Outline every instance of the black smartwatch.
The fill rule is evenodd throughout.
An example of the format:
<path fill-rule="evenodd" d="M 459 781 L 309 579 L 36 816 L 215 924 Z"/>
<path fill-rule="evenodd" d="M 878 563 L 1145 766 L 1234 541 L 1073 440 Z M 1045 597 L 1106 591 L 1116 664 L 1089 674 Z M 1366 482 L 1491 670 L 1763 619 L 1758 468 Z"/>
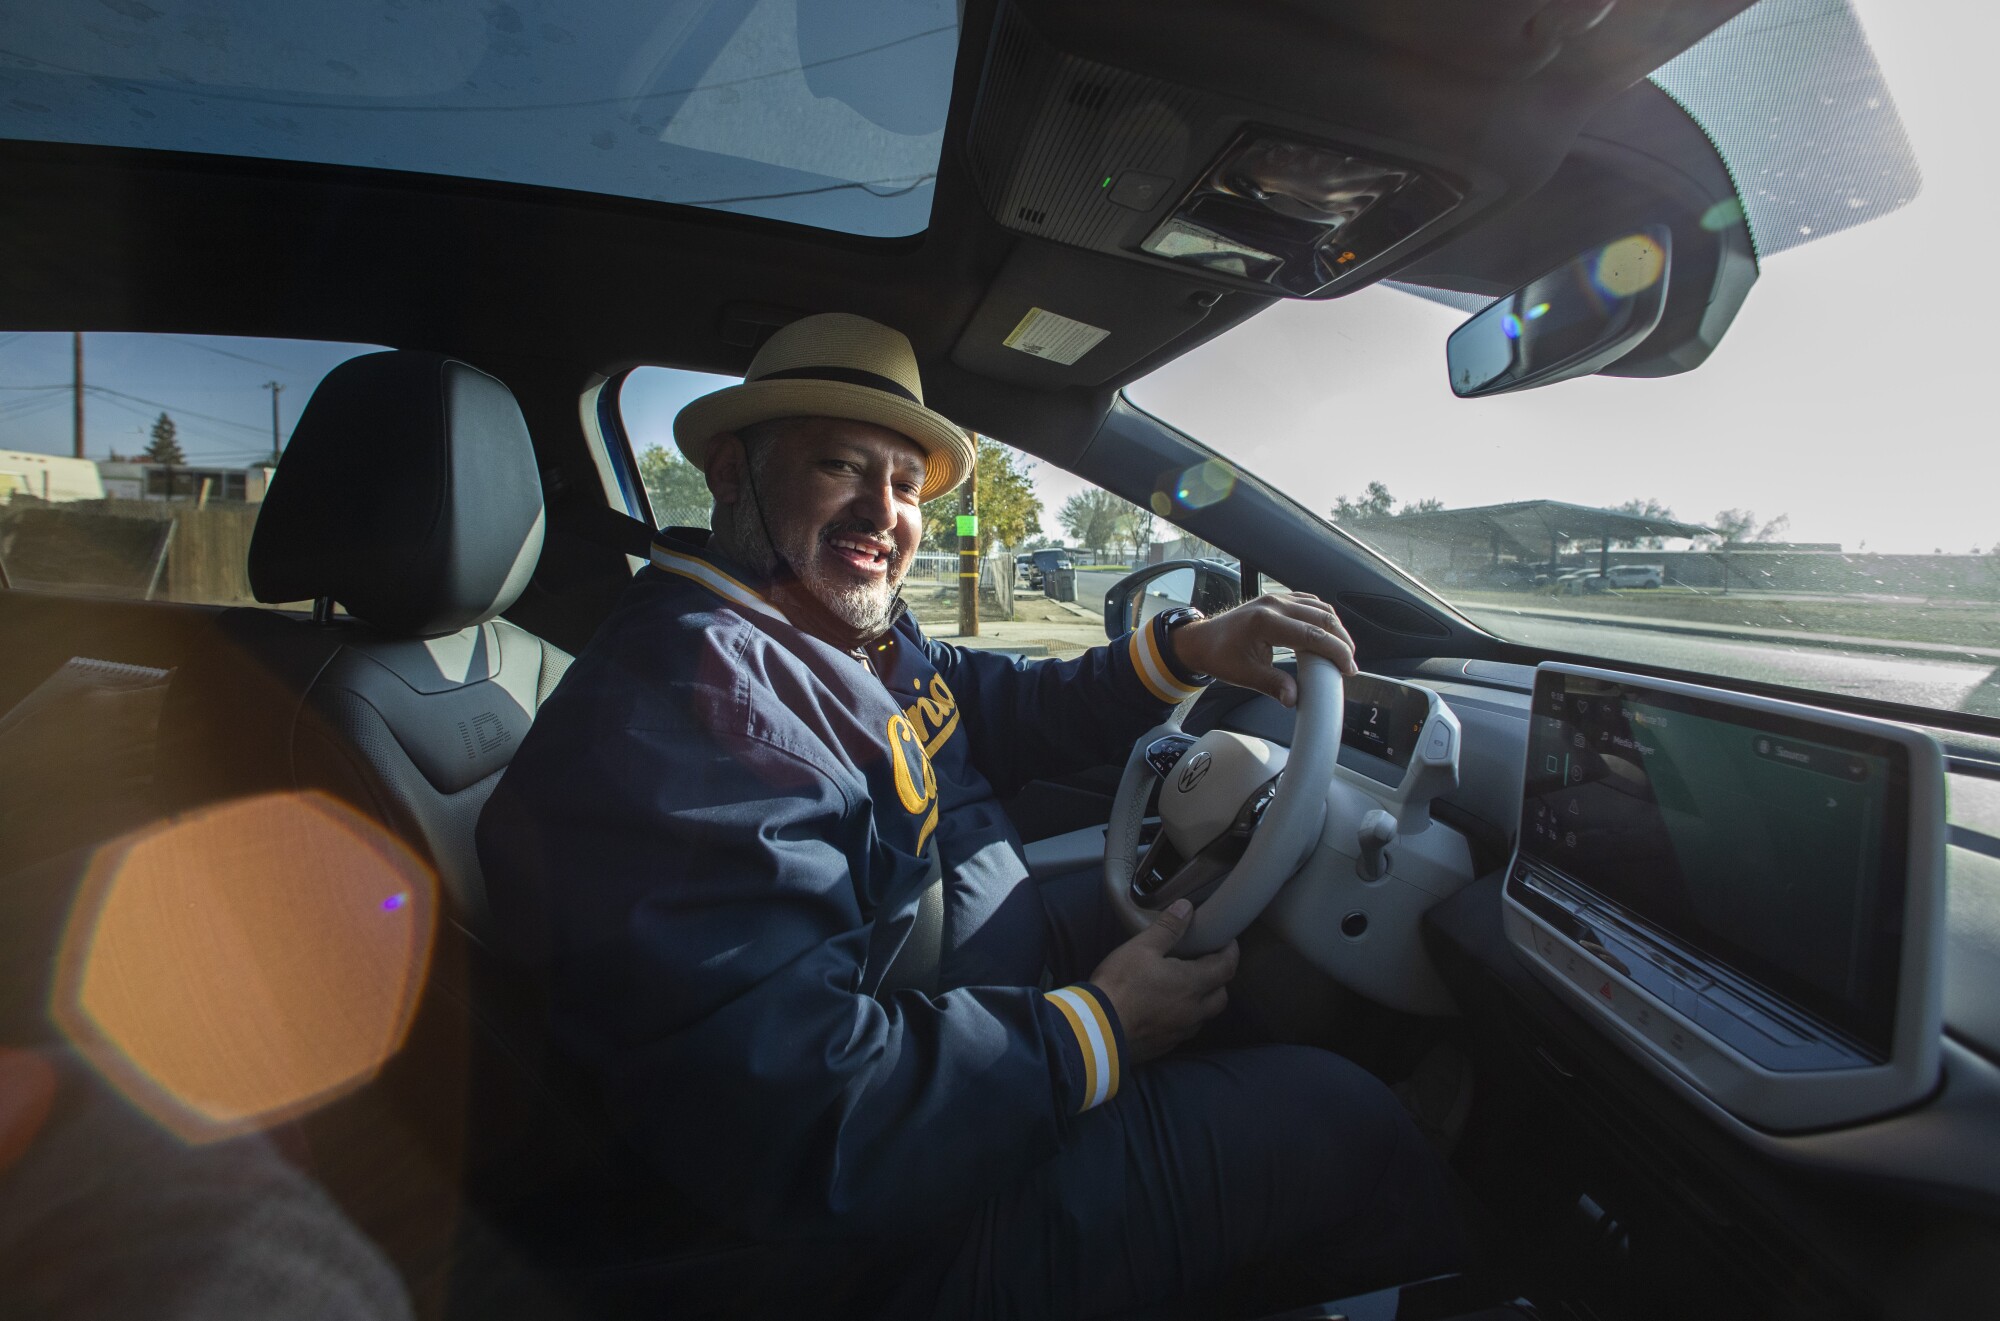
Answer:
<path fill-rule="evenodd" d="M 1208 675 L 1192 671 L 1180 662 L 1172 644 L 1173 633 L 1181 627 L 1206 617 L 1200 609 L 1190 606 L 1179 606 L 1162 611 L 1153 618 L 1151 625 L 1159 631 L 1156 635 L 1162 656 L 1175 678 L 1189 685 L 1206 685 L 1211 681 Z"/>

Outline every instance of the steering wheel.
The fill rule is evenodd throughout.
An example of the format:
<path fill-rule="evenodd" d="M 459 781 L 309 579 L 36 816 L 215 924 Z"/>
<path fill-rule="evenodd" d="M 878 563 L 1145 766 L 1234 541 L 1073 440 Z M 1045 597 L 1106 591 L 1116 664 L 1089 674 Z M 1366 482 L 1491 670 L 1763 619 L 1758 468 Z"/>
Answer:
<path fill-rule="evenodd" d="M 1338 669 L 1323 657 L 1300 656 L 1294 738 L 1290 748 L 1219 729 L 1193 739 L 1180 728 L 1193 700 L 1175 708 L 1168 720 L 1137 740 L 1125 767 L 1106 832 L 1104 874 L 1108 900 L 1128 930 L 1136 934 L 1177 898 L 1190 897 L 1198 907 L 1178 952 L 1201 955 L 1226 945 L 1256 918 L 1308 856 L 1320 835 L 1344 720 L 1344 682 Z M 1140 827 L 1154 782 L 1160 782 L 1161 831 L 1141 855 Z"/>

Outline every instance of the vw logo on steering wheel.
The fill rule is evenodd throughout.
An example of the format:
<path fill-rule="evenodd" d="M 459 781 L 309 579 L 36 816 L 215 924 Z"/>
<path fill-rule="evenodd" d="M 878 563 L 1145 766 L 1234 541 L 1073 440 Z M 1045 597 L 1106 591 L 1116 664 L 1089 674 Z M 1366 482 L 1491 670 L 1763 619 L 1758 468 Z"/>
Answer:
<path fill-rule="evenodd" d="M 1192 792 L 1207 774 L 1212 764 L 1211 754 L 1205 750 L 1194 753 L 1188 760 L 1178 780 L 1178 790 L 1183 793 Z"/>

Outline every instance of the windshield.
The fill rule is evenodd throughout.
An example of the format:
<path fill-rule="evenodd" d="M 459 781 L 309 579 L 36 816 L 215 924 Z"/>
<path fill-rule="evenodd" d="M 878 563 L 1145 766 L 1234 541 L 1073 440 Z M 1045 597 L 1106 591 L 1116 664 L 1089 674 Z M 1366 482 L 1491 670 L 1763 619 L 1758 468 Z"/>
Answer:
<path fill-rule="evenodd" d="M 1977 271 L 1999 192 L 1988 168 L 1992 103 L 1964 94 L 1987 76 L 1982 53 L 2000 30 L 1991 11 L 1960 6 L 1950 26 L 1881 0 L 1846 6 L 1765 0 L 1656 76 L 1713 135 L 1736 177 L 1764 266 L 1722 345 L 1696 371 L 1648 380 L 1594 376 L 1501 396 L 1458 400 L 1447 385 L 1443 342 L 1467 312 L 1381 285 L 1329 303 L 1283 302 L 1131 387 L 1131 399 L 1332 520 L 1492 633 L 1536 647 L 1966 712 L 2000 716 L 2000 516 L 1993 507 L 1992 408 Z M 1829 50 L 1869 50 L 1873 64 L 1804 77 Z M 1786 111 L 1772 100 L 1780 83 L 1810 103 Z M 1731 49 L 1751 65 L 1718 75 Z"/>

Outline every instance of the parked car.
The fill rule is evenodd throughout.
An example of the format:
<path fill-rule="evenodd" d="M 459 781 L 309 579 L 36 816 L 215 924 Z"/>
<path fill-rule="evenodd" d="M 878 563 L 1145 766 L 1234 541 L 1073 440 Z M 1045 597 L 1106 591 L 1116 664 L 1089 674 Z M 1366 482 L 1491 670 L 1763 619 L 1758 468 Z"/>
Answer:
<path fill-rule="evenodd" d="M 1074 570 L 1075 564 L 1069 552 L 1059 549 L 1040 549 L 1017 556 L 1017 567 L 1021 575 L 1021 584 L 1030 590 L 1045 590 L 1047 576 L 1050 572 Z"/>
<path fill-rule="evenodd" d="M 1579 595 L 1602 592 L 1611 584 L 1606 575 L 1596 570 L 1585 569 L 1571 571 L 1554 578 L 1549 585 L 1555 595 Z"/>
<path fill-rule="evenodd" d="M 1664 567 L 1660 565 L 1619 565 L 1611 567 L 1605 575 L 1608 586 L 1623 589 L 1634 588 L 1638 589 L 1663 587 L 1664 581 Z"/>

